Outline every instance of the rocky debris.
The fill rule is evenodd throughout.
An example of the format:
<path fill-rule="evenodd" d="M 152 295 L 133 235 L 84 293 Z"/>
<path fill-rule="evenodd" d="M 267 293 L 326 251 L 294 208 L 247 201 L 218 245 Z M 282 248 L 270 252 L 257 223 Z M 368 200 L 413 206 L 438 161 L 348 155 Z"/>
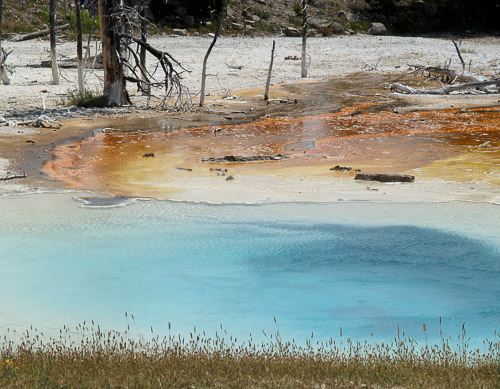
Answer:
<path fill-rule="evenodd" d="M 367 32 L 367 34 L 372 35 L 385 35 L 387 34 L 387 30 L 384 24 L 380 23 L 371 23 L 371 24 Z"/>
<path fill-rule="evenodd" d="M 148 152 L 150 153 L 145 153 L 143 156 L 143 158 L 154 158 L 155 156 L 156 155 L 152 152 Z"/>
<path fill-rule="evenodd" d="M 285 36 L 290 37 L 300 37 L 301 35 L 301 33 L 297 28 L 289 26 L 290 27 L 286 27 L 285 32 Z"/>
<path fill-rule="evenodd" d="M 352 167 L 346 167 L 338 165 L 336 165 L 336 166 L 329 169 L 329 170 L 334 171 L 338 171 L 342 172 L 347 171 L 351 171 L 352 169 Z"/>
<path fill-rule="evenodd" d="M 220 163 L 235 162 L 242 163 L 247 162 L 262 161 L 266 161 L 281 160 L 289 157 L 285 155 L 279 154 L 273 155 L 265 155 L 243 156 L 237 156 L 231 155 L 222 157 L 218 157 L 202 158 L 201 161 L 204 162 L 213 162 Z"/>
<path fill-rule="evenodd" d="M 172 31 L 174 35 L 183 36 L 187 36 L 188 34 L 187 30 L 185 29 L 173 29 Z"/>
<path fill-rule="evenodd" d="M 176 167 L 177 170 L 192 172 L 193 170 L 194 169 L 181 167 Z"/>
<path fill-rule="evenodd" d="M 261 21 L 261 19 L 258 15 L 254 14 L 250 16 L 250 18 L 253 22 L 257 22 Z"/>
<path fill-rule="evenodd" d="M 301 59 L 297 56 L 287 56 L 283 59 L 286 60 L 299 60 Z"/>
<path fill-rule="evenodd" d="M 415 180 L 415 176 L 411 175 L 393 174 L 379 173 L 374 174 L 356 174 L 355 180 L 370 181 L 387 182 L 404 182 L 413 183 Z"/>
<path fill-rule="evenodd" d="M 337 22 L 332 22 L 329 27 L 331 28 L 333 33 L 336 34 L 344 34 L 345 32 L 344 28 L 341 24 Z"/>
<path fill-rule="evenodd" d="M 228 171 L 228 169 L 215 168 L 214 170 L 214 168 L 210 168 L 210 171 L 215 171 L 217 174 L 217 176 L 225 176 Z"/>

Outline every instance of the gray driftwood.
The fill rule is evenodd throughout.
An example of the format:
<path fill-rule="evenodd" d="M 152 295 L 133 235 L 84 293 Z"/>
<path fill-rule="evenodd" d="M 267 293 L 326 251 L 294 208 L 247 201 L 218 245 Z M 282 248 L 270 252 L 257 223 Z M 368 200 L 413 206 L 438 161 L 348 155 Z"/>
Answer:
<path fill-rule="evenodd" d="M 22 41 L 33 39 L 40 37 L 42 37 L 50 34 L 50 28 L 46 29 L 18 36 L 11 38 L 11 41 L 17 42 Z M 59 31 L 67 28 L 71 25 L 69 24 L 63 24 L 65 25 L 57 26 L 55 27 L 55 31 Z"/>

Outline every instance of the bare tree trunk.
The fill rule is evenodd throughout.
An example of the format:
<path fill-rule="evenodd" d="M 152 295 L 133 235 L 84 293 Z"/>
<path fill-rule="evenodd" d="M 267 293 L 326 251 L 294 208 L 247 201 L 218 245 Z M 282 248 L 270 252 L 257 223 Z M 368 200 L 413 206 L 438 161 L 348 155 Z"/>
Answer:
<path fill-rule="evenodd" d="M 78 80 L 78 85 L 79 93 L 83 95 L 84 89 L 84 81 L 83 66 L 82 55 L 83 51 L 82 34 L 81 10 L 80 0 L 75 0 L 75 7 L 77 30 L 77 58 Z"/>
<path fill-rule="evenodd" d="M 306 0 L 302 0 L 302 13 L 303 19 L 302 36 L 302 40 L 301 63 L 301 77 L 306 79 L 307 75 L 306 52 L 307 36 L 307 7 Z"/>
<path fill-rule="evenodd" d="M 206 72 L 207 61 L 210 54 L 215 44 L 220 31 L 221 26 L 224 18 L 224 13 L 226 2 L 226 0 L 223 0 L 221 7 L 220 13 L 216 30 L 213 40 L 204 58 L 203 64 L 202 75 L 202 79 L 200 95 L 200 106 L 204 106 L 205 96 Z"/>
<path fill-rule="evenodd" d="M 273 39 L 273 44 L 272 48 L 270 65 L 269 66 L 268 75 L 266 83 L 264 99 L 266 102 L 269 98 L 269 90 L 271 79 L 272 70 L 273 66 L 274 58 L 275 45 L 275 41 Z"/>
<path fill-rule="evenodd" d="M 147 65 L 146 62 L 146 47 L 141 45 L 140 52 L 140 65 L 142 70 L 141 73 L 141 78 L 143 82 L 143 95 L 150 95 L 151 89 L 149 85 L 145 82 L 147 79 L 146 72 L 145 70 Z M 146 8 L 146 2 L 143 0 L 141 6 L 141 10 L 140 14 L 141 18 L 141 40 L 147 43 L 147 31 Z"/>
<path fill-rule="evenodd" d="M 55 28 L 56 18 L 56 0 L 50 0 L 49 14 L 50 24 L 50 49 L 51 53 L 52 73 L 52 80 L 53 84 L 58 85 L 59 83 L 59 78 L 57 64 L 56 41 L 56 32 Z"/>
<path fill-rule="evenodd" d="M 5 66 L 5 61 L 8 54 L 2 49 L 2 30 L 3 8 L 3 0 L 0 0 L 0 82 L 2 82 L 6 85 L 10 85 L 10 81 L 8 77 L 7 70 Z"/>
<path fill-rule="evenodd" d="M 0 48 L 1 50 L 2 34 L 2 28 L 3 10 L 3 0 L 0 0 Z"/>
<path fill-rule="evenodd" d="M 121 105 L 129 103 L 123 69 L 123 65 L 120 61 L 118 56 L 120 44 L 119 37 L 115 34 L 116 20 L 110 15 L 114 4 L 113 0 L 99 0 L 99 15 L 103 56 L 104 74 L 104 86 L 103 95 L 107 97 L 109 105 Z"/>

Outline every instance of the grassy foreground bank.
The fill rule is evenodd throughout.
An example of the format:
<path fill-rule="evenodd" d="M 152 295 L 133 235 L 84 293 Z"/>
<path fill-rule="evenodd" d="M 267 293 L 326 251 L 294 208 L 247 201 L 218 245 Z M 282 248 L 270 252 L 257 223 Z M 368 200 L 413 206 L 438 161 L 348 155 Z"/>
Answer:
<path fill-rule="evenodd" d="M 58 337 L 47 337 L 34 328 L 18 335 L 11 331 L 1 339 L 0 354 L 0 388 L 7 388 L 220 388 L 500 388 L 500 335 L 484 341 L 483 352 L 468 349 L 465 331 L 451 346 L 452 338 L 443 338 L 440 345 L 431 346 L 419 345 L 415 340 L 397 335 L 391 343 L 374 345 L 340 338 L 324 343 L 315 341 L 313 335 L 304 347 L 291 342 L 282 343 L 279 333 L 270 336 L 268 343 L 254 343 L 251 339 L 243 344 L 225 333 L 224 329 L 212 339 L 193 330 L 188 339 L 170 336 L 161 338 L 152 333 L 150 341 L 130 339 L 128 334 L 114 331 L 102 332 L 99 327 L 88 326 L 84 324 L 72 329 L 61 329 Z"/>

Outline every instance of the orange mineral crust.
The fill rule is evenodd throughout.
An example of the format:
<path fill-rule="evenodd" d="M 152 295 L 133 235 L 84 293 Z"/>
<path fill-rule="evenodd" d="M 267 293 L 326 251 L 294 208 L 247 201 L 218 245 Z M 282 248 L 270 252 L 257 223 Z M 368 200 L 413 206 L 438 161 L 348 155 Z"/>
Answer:
<path fill-rule="evenodd" d="M 413 174 L 419 179 L 465 182 L 481 182 L 492 185 L 500 185 L 500 108 L 417 112 L 401 114 L 388 111 L 370 112 L 368 105 L 345 108 L 337 113 L 293 119 L 289 118 L 269 119 L 250 124 L 207 127 L 166 132 L 142 131 L 138 129 L 132 133 L 118 130 L 102 132 L 89 139 L 74 144 L 59 146 L 54 150 L 53 159 L 45 164 L 44 172 L 50 176 L 65 181 L 71 188 L 141 196 L 173 198 L 180 192 L 236 183 L 240 176 L 259 178 L 269 176 L 290 180 L 328 180 L 333 181 L 352 180 L 356 169 L 366 173 L 398 173 Z M 281 154 L 287 157 L 279 160 L 238 163 L 202 162 L 202 159 L 229 156 L 259 156 Z M 352 167 L 351 171 L 337 172 L 329 170 L 336 165 Z"/>

